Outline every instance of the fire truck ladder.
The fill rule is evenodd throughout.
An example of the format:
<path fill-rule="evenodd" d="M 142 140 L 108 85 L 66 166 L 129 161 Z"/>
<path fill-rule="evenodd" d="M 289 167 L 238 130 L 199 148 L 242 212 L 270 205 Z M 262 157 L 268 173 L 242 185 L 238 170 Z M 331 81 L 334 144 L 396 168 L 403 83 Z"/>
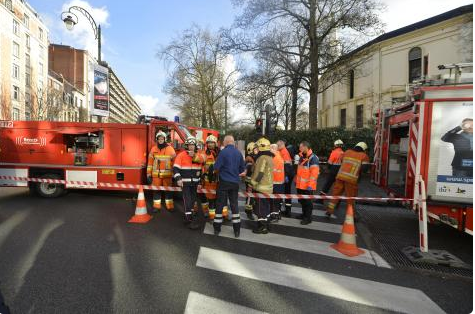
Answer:
<path fill-rule="evenodd" d="M 382 145 L 382 134 L 383 130 L 382 123 L 383 120 L 382 115 L 382 111 L 378 110 L 377 118 L 377 122 L 376 126 L 374 144 L 374 155 L 373 159 L 374 167 L 373 181 L 374 183 L 379 185 L 381 180 L 381 167 Z"/>

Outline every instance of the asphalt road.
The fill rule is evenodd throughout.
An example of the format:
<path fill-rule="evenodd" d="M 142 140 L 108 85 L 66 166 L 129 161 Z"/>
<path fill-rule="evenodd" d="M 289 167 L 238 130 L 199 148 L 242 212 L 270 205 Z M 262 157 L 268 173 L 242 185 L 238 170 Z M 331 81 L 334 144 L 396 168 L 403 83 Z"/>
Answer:
<path fill-rule="evenodd" d="M 223 227 L 222 236 L 209 235 L 210 225 L 199 230 L 188 230 L 183 226 L 180 202 L 176 202 L 177 212 L 171 213 L 162 210 L 148 223 L 143 225 L 126 223 L 135 210 L 134 194 L 90 191 L 72 191 L 59 199 L 43 199 L 29 195 L 27 190 L 20 188 L 0 188 L 0 289 L 12 313 L 185 313 L 370 313 L 388 313 L 394 310 L 415 313 L 468 313 L 472 311 L 472 279 L 447 276 L 435 276 L 423 272 L 399 270 L 385 267 L 377 252 L 366 252 L 364 256 L 356 260 L 347 259 L 328 248 L 328 244 L 337 242 L 340 236 L 337 232 L 342 216 L 329 222 L 322 217 L 314 216 L 316 222 L 302 229 L 295 219 L 288 219 L 274 226 L 270 235 L 255 235 L 251 233 L 252 223 L 244 220 L 241 238 L 227 237 L 230 227 Z M 365 249 L 365 244 L 358 238 L 358 245 Z"/>

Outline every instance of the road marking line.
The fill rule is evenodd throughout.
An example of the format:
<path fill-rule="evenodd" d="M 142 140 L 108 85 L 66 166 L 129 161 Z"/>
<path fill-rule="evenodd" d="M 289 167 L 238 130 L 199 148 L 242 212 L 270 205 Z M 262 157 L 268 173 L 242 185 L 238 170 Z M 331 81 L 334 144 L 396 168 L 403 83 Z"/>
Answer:
<path fill-rule="evenodd" d="M 235 239 L 234 235 L 233 228 L 229 226 L 222 225 L 220 236 L 234 239 L 267 245 L 317 254 L 327 256 L 365 263 L 385 268 L 391 268 L 391 266 L 381 258 L 381 260 L 375 261 L 372 256 L 377 253 L 364 249 L 363 248 L 364 254 L 354 257 L 349 257 L 331 248 L 332 243 L 316 240 L 290 236 L 273 233 L 269 233 L 265 235 L 255 235 L 250 229 L 241 228 L 240 237 Z M 206 223 L 204 230 L 204 234 L 214 234 L 213 225 Z"/>
<path fill-rule="evenodd" d="M 442 309 L 420 290 L 341 275 L 294 266 L 246 256 L 213 249 L 201 247 L 199 253 L 196 266 L 265 282 L 293 288 L 364 305 L 400 312 L 411 313 L 445 313 Z"/>
<path fill-rule="evenodd" d="M 27 211 L 19 211 L 14 214 L 4 221 L 0 223 L 0 248 L 3 244 L 3 243 L 7 238 L 12 231 L 28 216 L 29 212 L 29 210 Z"/>
<path fill-rule="evenodd" d="M 220 314 L 224 313 L 235 314 L 245 313 L 254 314 L 268 314 L 266 313 L 233 303 L 222 300 L 212 297 L 207 296 L 190 290 L 187 301 L 185 309 L 184 314 Z"/>
<path fill-rule="evenodd" d="M 314 221 L 310 224 L 306 225 L 301 225 L 300 220 L 286 217 L 282 217 L 275 225 L 288 226 L 297 228 L 314 230 L 340 234 L 342 230 L 342 226 L 337 224 L 326 223 L 322 222 Z M 245 213 L 241 213 L 241 220 L 250 221 Z"/>
<path fill-rule="evenodd" d="M 325 217 L 326 219 L 325 211 L 321 210 L 317 210 L 315 208 L 312 212 L 312 215 L 319 217 Z M 291 209 L 292 213 L 298 214 L 302 214 L 302 210 L 301 207 L 292 207 Z M 245 205 L 245 201 L 238 201 L 238 207 L 242 207 Z M 336 216 L 332 214 L 331 219 L 337 219 L 337 217 Z"/>

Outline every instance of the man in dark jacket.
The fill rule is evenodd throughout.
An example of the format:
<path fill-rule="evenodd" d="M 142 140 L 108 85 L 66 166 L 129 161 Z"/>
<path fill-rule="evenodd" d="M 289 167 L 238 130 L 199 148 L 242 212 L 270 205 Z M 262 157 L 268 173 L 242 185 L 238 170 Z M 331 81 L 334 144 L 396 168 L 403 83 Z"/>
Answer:
<path fill-rule="evenodd" d="M 462 121 L 462 124 L 447 132 L 441 139 L 442 141 L 452 143 L 454 147 L 455 154 L 451 164 L 452 166 L 452 175 L 459 177 L 473 177 L 473 118 L 467 118 Z"/>
<path fill-rule="evenodd" d="M 235 237 L 239 237 L 240 233 L 240 217 L 238 205 L 238 194 L 240 178 L 241 177 L 245 176 L 245 164 L 243 156 L 235 146 L 233 136 L 227 134 L 223 141 L 224 148 L 218 156 L 214 165 L 214 169 L 218 172 L 219 178 L 217 192 L 217 207 L 215 217 L 213 224 L 214 230 L 214 234 L 217 235 L 220 233 L 223 220 L 222 212 L 228 201 L 230 205 L 232 213 L 232 220 Z"/>

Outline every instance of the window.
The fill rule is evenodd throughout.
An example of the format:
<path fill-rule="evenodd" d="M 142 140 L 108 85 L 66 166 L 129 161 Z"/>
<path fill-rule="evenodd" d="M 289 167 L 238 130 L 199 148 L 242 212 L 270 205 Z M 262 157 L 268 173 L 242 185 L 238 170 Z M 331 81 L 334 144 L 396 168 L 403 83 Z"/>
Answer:
<path fill-rule="evenodd" d="M 39 39 L 42 40 L 44 39 L 44 32 L 42 28 L 39 28 Z"/>
<path fill-rule="evenodd" d="M 44 71 L 43 67 L 43 63 L 40 62 L 39 65 L 39 74 L 42 75 L 44 74 L 43 69 Z"/>
<path fill-rule="evenodd" d="M 422 53 L 421 48 L 417 47 L 413 48 L 409 51 L 409 83 L 410 83 L 421 78 L 422 71 L 421 56 Z"/>
<path fill-rule="evenodd" d="M 18 86 L 13 86 L 13 99 L 18 100 L 19 100 L 20 90 Z"/>
<path fill-rule="evenodd" d="M 80 106 L 82 109 L 83 105 L 83 101 L 84 100 L 80 99 Z"/>
<path fill-rule="evenodd" d="M 29 70 L 30 66 L 31 66 L 30 56 L 29 54 L 25 54 L 25 65 L 28 70 Z"/>
<path fill-rule="evenodd" d="M 354 70 L 350 70 L 349 75 L 349 97 L 350 99 L 354 98 Z"/>
<path fill-rule="evenodd" d="M 12 77 L 16 79 L 19 79 L 19 75 L 20 69 L 18 65 L 17 64 L 13 64 L 12 67 Z"/>
<path fill-rule="evenodd" d="M 423 69 L 424 73 L 424 77 L 427 77 L 428 75 L 429 60 L 429 56 L 427 55 L 425 56 L 424 57 L 424 64 Z"/>
<path fill-rule="evenodd" d="M 25 120 L 29 121 L 30 119 L 31 121 L 31 111 L 25 111 Z"/>
<path fill-rule="evenodd" d="M 13 42 L 13 54 L 15 57 L 19 57 L 19 53 L 20 49 L 19 44 L 15 42 Z"/>
<path fill-rule="evenodd" d="M 340 109 L 340 125 L 342 128 L 346 128 L 346 109 Z"/>
<path fill-rule="evenodd" d="M 357 105 L 356 108 L 356 128 L 362 128 L 363 126 L 364 106 L 362 105 Z"/>
<path fill-rule="evenodd" d="M 25 93 L 25 120 L 31 120 L 31 97 L 29 93 Z"/>
<path fill-rule="evenodd" d="M 10 11 L 14 11 L 13 10 L 12 0 L 5 0 L 5 4 L 6 8 L 10 10 Z"/>
<path fill-rule="evenodd" d="M 18 108 L 13 108 L 12 115 L 13 120 L 20 120 L 20 112 Z"/>
<path fill-rule="evenodd" d="M 25 75 L 25 85 L 28 87 L 32 86 L 31 85 L 31 74 L 28 72 L 26 72 Z"/>
<path fill-rule="evenodd" d="M 15 20 L 13 20 L 13 32 L 15 35 L 19 35 L 19 23 Z"/>
<path fill-rule="evenodd" d="M 25 39 L 26 47 L 29 48 L 30 48 L 30 36 L 27 34 L 25 34 Z"/>
<path fill-rule="evenodd" d="M 29 16 L 26 14 L 24 14 L 24 16 L 23 21 L 26 27 L 29 28 Z"/>

